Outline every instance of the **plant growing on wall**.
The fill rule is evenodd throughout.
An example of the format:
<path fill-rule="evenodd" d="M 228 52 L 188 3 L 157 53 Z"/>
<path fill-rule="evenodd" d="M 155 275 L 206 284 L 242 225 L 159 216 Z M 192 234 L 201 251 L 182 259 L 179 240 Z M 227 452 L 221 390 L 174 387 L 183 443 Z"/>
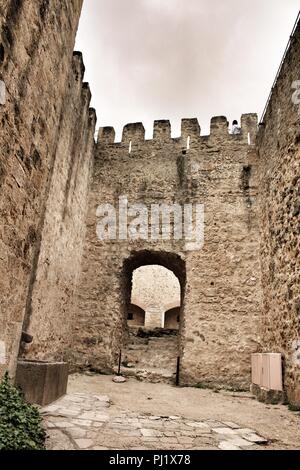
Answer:
<path fill-rule="evenodd" d="M 36 407 L 26 403 L 22 394 L 19 390 L 12 385 L 8 373 L 6 373 L 0 385 L 0 450 L 43 450 L 46 435 L 42 425 L 42 420 L 39 411 Z"/>

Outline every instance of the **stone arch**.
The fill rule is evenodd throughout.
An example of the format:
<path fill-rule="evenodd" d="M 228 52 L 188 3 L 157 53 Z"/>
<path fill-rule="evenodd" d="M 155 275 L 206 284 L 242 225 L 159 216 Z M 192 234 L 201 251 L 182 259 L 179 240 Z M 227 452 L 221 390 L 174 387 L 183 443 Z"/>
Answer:
<path fill-rule="evenodd" d="M 123 297 L 124 319 L 132 301 L 133 273 L 141 267 L 148 266 L 160 266 L 165 268 L 175 276 L 179 282 L 180 292 L 180 306 L 178 306 L 178 300 L 173 302 L 177 307 L 179 312 L 180 321 L 176 328 L 165 329 L 164 324 L 164 316 L 166 304 L 162 308 L 162 320 L 160 324 L 156 317 L 151 319 L 151 305 L 149 304 L 145 313 L 145 323 L 144 327 L 138 328 L 132 328 L 126 321 L 127 331 L 124 330 L 122 353 L 122 373 L 125 374 L 140 376 L 145 380 L 152 380 L 153 377 L 159 378 L 159 381 L 165 381 L 174 384 L 176 379 L 176 368 L 177 358 L 183 355 L 183 337 L 184 301 L 186 281 L 186 265 L 184 260 L 178 254 L 165 251 L 158 251 L 143 250 L 132 252 L 130 255 L 123 263 L 123 271 L 122 275 L 123 287 L 122 291 Z M 147 320 L 147 311 L 149 316 Z"/>
<path fill-rule="evenodd" d="M 139 305 L 145 312 L 145 328 L 164 328 L 164 323 L 165 311 L 174 306 L 180 306 L 181 301 L 180 298 L 181 287 L 178 279 L 172 271 L 161 265 L 143 265 L 133 271 L 132 279 L 131 300 L 131 304 Z"/>
<path fill-rule="evenodd" d="M 180 312 L 181 318 L 184 305 L 184 300 L 186 280 L 186 269 L 185 262 L 178 254 L 164 251 L 158 251 L 142 250 L 133 252 L 131 254 L 124 262 L 123 269 L 123 285 L 125 316 L 131 304 L 132 275 L 135 270 L 142 266 L 153 265 L 160 265 L 173 272 L 179 281 L 181 293 Z"/>
<path fill-rule="evenodd" d="M 167 329 L 177 329 L 179 328 L 180 320 L 180 306 L 177 306 L 166 311 L 165 313 L 164 324 L 164 328 Z"/>
<path fill-rule="evenodd" d="M 129 306 L 127 317 L 127 324 L 132 327 L 135 327 L 144 326 L 145 320 L 145 310 L 139 306 L 135 304 L 131 303 Z"/>

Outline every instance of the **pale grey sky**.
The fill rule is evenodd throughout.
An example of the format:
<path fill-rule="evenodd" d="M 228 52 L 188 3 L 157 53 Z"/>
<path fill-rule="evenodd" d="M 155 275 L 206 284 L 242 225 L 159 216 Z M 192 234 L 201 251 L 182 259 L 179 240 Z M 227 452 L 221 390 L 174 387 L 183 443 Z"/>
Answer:
<path fill-rule="evenodd" d="M 91 105 L 96 108 L 98 119 L 97 127 L 111 125 L 115 127 L 119 141 L 123 126 L 128 123 L 142 121 L 146 129 L 146 137 L 151 139 L 154 119 L 170 119 L 173 137 L 180 136 L 180 119 L 188 117 L 198 117 L 203 135 L 209 133 L 209 123 L 212 116 L 225 115 L 229 120 L 238 119 L 242 113 L 256 112 L 260 115 L 263 109 L 299 9 L 299 0 L 85 0 L 75 48 L 83 52 L 86 69 L 85 80 L 90 83 L 93 96 Z"/>

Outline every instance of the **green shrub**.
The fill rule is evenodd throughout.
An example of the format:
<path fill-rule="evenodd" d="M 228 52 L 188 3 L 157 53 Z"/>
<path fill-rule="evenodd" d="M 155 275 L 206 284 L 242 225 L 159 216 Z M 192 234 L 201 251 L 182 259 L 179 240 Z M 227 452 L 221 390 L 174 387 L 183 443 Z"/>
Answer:
<path fill-rule="evenodd" d="M 37 408 L 25 402 L 24 398 L 21 392 L 11 384 L 8 373 L 6 373 L 0 385 L 0 450 L 40 450 L 44 449 L 44 445 L 46 434 L 42 427 L 42 419 Z"/>

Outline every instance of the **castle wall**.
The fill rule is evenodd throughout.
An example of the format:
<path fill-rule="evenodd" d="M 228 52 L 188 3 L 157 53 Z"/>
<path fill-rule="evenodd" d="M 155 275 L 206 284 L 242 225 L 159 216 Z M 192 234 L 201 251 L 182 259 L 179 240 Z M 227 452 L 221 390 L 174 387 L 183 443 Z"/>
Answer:
<path fill-rule="evenodd" d="M 81 150 L 71 153 L 76 138 L 70 138 L 71 126 L 75 125 L 75 114 L 79 119 L 79 129 L 85 124 L 92 127 L 87 111 L 88 90 L 81 90 L 81 71 L 78 80 L 73 80 L 76 67 L 72 54 L 82 4 L 82 0 L 71 0 L 67 2 L 40 0 L 29 2 L 22 0 L 12 0 L 0 2 L 0 80 L 4 82 L 6 90 L 6 100 L 0 107 L 0 195 L 0 374 L 7 369 L 14 373 L 27 303 L 27 321 L 31 312 L 35 316 L 36 306 L 40 301 L 43 312 L 48 312 L 43 303 L 47 295 L 48 284 L 44 286 L 43 301 L 36 289 L 31 303 L 32 288 L 36 275 L 41 279 L 41 271 L 46 271 L 47 262 L 53 263 L 49 271 L 58 272 L 53 267 L 59 257 L 53 255 L 53 247 L 48 261 L 44 253 L 46 245 L 50 245 L 60 219 L 54 206 L 61 196 L 63 175 L 58 168 L 60 160 L 62 173 L 70 166 L 70 157 L 74 158 L 75 167 L 69 179 L 70 185 L 69 197 L 75 201 L 66 203 L 65 207 L 75 209 L 76 201 L 85 190 L 85 183 L 79 182 L 75 175 L 79 167 L 87 165 L 78 157 Z M 85 138 L 81 129 L 78 145 L 86 148 L 89 159 L 88 129 Z M 71 216 L 67 215 L 61 245 L 67 244 L 67 226 Z M 52 177 L 58 173 L 60 180 L 55 183 Z M 55 184 L 58 192 L 52 202 Z M 74 180 L 77 180 L 78 194 L 74 187 Z M 40 309 L 41 329 L 44 319 Z M 80 238 L 80 228 L 74 239 Z M 34 335 L 40 328 L 34 326 Z M 62 308 L 59 300 L 55 307 Z M 34 304 L 35 312 L 29 311 Z M 53 293 L 53 279 L 50 284 Z M 84 203 L 77 202 L 78 208 Z M 78 218 L 83 219 L 80 211 Z M 39 260 L 40 251 L 43 257 Z M 73 288 L 71 282 L 70 295 Z"/>
<path fill-rule="evenodd" d="M 81 263 L 83 244 L 85 236 L 85 220 L 87 205 L 88 191 L 92 168 L 94 148 L 95 113 L 89 106 L 91 95 L 88 85 L 82 83 L 84 69 L 81 54 L 75 52 L 68 82 L 68 87 L 57 145 L 55 160 L 42 231 L 41 244 L 39 248 L 37 266 L 31 281 L 24 326 L 27 332 L 34 337 L 31 345 L 23 351 L 23 355 L 28 359 L 57 360 L 67 359 L 75 307 L 74 303 L 78 281 L 81 270 Z"/>
<path fill-rule="evenodd" d="M 114 130 L 110 128 L 101 129 L 96 153 L 93 180 L 90 193 L 83 274 L 79 294 L 78 324 L 74 335 L 73 358 L 78 367 L 88 367 L 99 370 L 110 370 L 116 363 L 119 350 L 126 338 L 124 314 L 131 279 L 127 279 L 131 271 L 143 264 L 160 264 L 173 271 L 180 281 L 184 299 L 180 325 L 181 383 L 205 383 L 237 388 L 248 388 L 250 383 L 250 355 L 259 348 L 258 325 L 261 299 L 257 207 L 257 161 L 254 143 L 257 123 L 256 115 L 243 115 L 241 135 L 229 135 L 226 117 L 212 118 L 210 136 L 201 137 L 197 120 L 182 120 L 182 138 L 171 139 L 169 121 L 159 121 L 155 123 L 153 140 L 145 141 L 143 125 L 139 124 L 127 125 L 124 129 L 122 143 L 114 143 Z M 96 233 L 97 219 L 96 212 L 99 204 L 108 203 L 118 206 L 119 196 L 127 196 L 129 204 L 141 202 L 149 207 L 154 203 L 197 203 L 205 205 L 205 241 L 202 249 L 189 252 L 184 240 L 132 240 L 100 241 Z M 187 137 L 191 143 L 187 149 Z"/>
<path fill-rule="evenodd" d="M 300 212 L 300 153 L 299 149 L 300 137 L 300 108 L 299 91 L 292 87 L 293 82 L 300 79 L 300 24 L 298 24 L 274 88 L 264 119 L 264 123 L 260 128 L 258 140 L 260 184 L 261 252 L 263 299 L 262 337 L 264 351 L 282 353 L 284 360 L 284 381 L 289 400 L 300 403 L 300 241 L 299 234 Z"/>

